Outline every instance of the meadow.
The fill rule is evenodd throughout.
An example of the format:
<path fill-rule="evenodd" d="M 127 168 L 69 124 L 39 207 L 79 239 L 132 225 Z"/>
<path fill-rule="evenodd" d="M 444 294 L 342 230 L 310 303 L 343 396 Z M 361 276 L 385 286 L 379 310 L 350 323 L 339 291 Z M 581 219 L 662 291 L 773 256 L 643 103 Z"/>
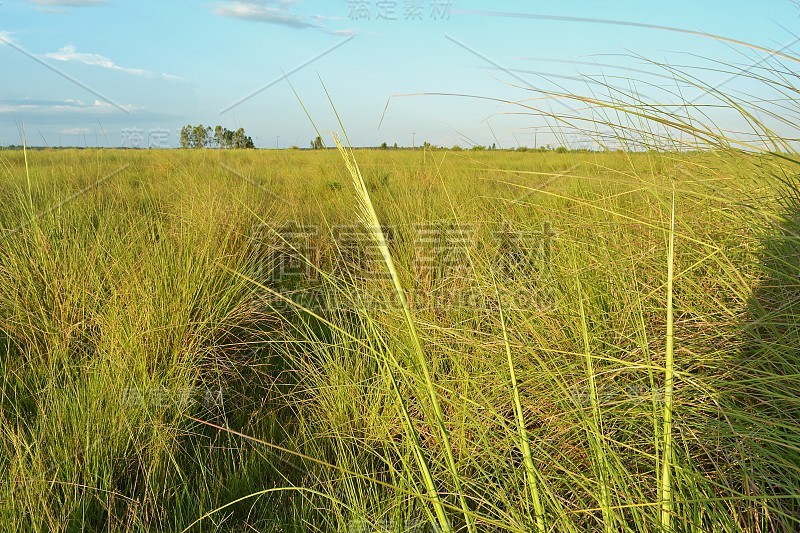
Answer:
<path fill-rule="evenodd" d="M 0 152 L 0 529 L 7 531 L 644 531 L 791 532 L 800 528 L 800 277 L 800 194 L 797 156 L 787 139 L 763 133 L 766 149 L 736 146 L 719 133 L 676 119 L 672 126 L 705 140 L 704 146 L 602 151 L 294 150 L 56 150 Z"/>

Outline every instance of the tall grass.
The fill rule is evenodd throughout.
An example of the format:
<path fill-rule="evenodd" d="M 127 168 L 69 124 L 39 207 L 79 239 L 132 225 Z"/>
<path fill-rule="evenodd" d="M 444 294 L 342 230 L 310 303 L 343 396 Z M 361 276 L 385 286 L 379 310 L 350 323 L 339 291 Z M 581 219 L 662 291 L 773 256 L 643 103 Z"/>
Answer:
<path fill-rule="evenodd" d="M 577 117 L 526 101 L 508 103 L 565 131 L 569 127 L 627 149 L 589 152 L 428 152 L 354 150 L 336 141 L 339 151 L 223 152 L 47 151 L 3 154 L 0 169 L 0 417 L 0 529 L 7 531 L 103 530 L 290 531 L 793 531 L 800 527 L 800 402 L 798 398 L 800 199 L 794 129 L 798 95 L 785 53 L 750 70 L 730 70 L 774 92 L 775 98 L 736 98 L 703 82 L 703 73 L 652 64 L 683 84 L 692 85 L 750 126 L 749 137 L 739 137 L 715 127 L 706 107 L 679 100 L 673 108 L 594 78 L 591 95 L 544 93 L 585 106 Z"/>
<path fill-rule="evenodd" d="M 384 234 L 362 175 L 352 154 L 352 149 L 348 152 L 341 143 L 338 137 L 334 136 L 335 143 L 346 164 L 347 168 L 353 179 L 361 211 L 361 220 L 371 231 L 372 238 L 379 249 L 389 273 L 404 315 L 406 325 L 413 344 L 417 365 L 427 389 L 449 468 L 470 530 L 472 529 L 469 513 L 459 482 L 459 477 L 452 454 L 448 429 L 445 425 L 444 415 L 442 411 L 422 346 L 420 342 L 408 302 Z M 417 455 L 424 477 L 426 488 L 434 504 L 439 525 L 443 532 L 448 532 L 452 529 L 442 506 L 432 477 L 418 442 L 418 437 L 414 436 Z M 411 427 L 411 432 L 416 431 Z"/>

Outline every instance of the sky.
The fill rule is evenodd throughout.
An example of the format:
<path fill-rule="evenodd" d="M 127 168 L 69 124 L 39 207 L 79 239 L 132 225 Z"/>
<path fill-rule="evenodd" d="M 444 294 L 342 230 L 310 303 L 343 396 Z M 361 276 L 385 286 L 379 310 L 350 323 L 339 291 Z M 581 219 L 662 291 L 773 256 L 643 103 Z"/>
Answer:
<path fill-rule="evenodd" d="M 564 2 L 460 0 L 220 0 L 216 1 L 40 0 L 3 0 L 0 4 L 0 145 L 21 144 L 23 135 L 30 146 L 177 147 L 180 128 L 186 124 L 221 125 L 232 130 L 242 126 L 260 148 L 307 147 L 316 134 L 314 123 L 328 143 L 330 131 L 341 131 L 334 107 L 353 146 L 376 146 L 383 142 L 409 147 L 426 141 L 441 146 L 497 145 L 502 148 L 564 143 L 550 132 L 543 118 L 523 115 L 511 106 L 487 99 L 525 100 L 541 96 L 537 91 L 569 91 L 588 95 L 592 88 L 581 75 L 629 83 L 621 78 L 649 81 L 655 91 L 667 81 L 647 73 L 657 70 L 651 61 L 673 65 L 695 65 L 712 59 L 744 66 L 762 61 L 763 53 L 692 34 L 647 27 L 657 25 L 719 35 L 791 53 L 800 53 L 800 6 L 792 0 L 738 1 L 675 0 L 663 2 L 577 0 Z M 731 91 L 748 90 L 747 81 L 708 71 L 708 83 L 727 85 Z M 576 19 L 598 19 L 629 22 L 633 25 Z M 557 110 L 562 103 L 548 101 L 549 109 Z"/>

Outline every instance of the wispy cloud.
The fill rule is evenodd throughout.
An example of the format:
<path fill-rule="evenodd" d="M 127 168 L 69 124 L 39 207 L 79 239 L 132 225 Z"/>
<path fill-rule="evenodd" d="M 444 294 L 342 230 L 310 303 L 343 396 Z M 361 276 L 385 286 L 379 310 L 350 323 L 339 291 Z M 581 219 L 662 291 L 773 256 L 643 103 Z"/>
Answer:
<path fill-rule="evenodd" d="M 320 21 L 339 21 L 343 19 L 342 17 L 338 16 L 315 15 L 314 15 L 312 18 L 315 20 Z"/>
<path fill-rule="evenodd" d="M 63 100 L 41 100 L 24 98 L 26 99 L 8 100 L 0 100 L 0 114 L 9 114 L 13 113 L 28 114 L 52 114 L 59 113 L 74 114 L 114 112 L 116 108 L 110 103 L 97 100 L 91 103 L 87 103 L 80 100 L 69 99 Z M 130 105 L 126 105 L 122 107 L 129 112 L 134 110 L 134 106 Z"/>
<path fill-rule="evenodd" d="M 177 76 L 169 74 L 159 74 L 145 69 L 125 67 L 117 64 L 109 58 L 100 54 L 79 52 L 74 45 L 67 45 L 55 52 L 44 53 L 38 56 L 43 59 L 48 59 L 65 62 L 77 62 L 92 66 L 96 66 L 137 76 L 154 77 L 159 77 L 170 80 L 180 80 L 181 78 Z"/>
<path fill-rule="evenodd" d="M 66 128 L 61 130 L 60 133 L 66 135 L 80 135 L 92 132 L 91 128 L 78 128 L 72 127 L 74 128 Z"/>
<path fill-rule="evenodd" d="M 0 46 L 5 45 L 11 43 L 15 42 L 14 41 L 10 32 L 0 30 Z"/>
<path fill-rule="evenodd" d="M 135 75 L 147 75 L 151 73 L 143 69 L 122 67 L 109 58 L 99 54 L 87 53 L 78 52 L 77 48 L 73 45 L 68 45 L 63 47 L 56 52 L 51 52 L 40 55 L 41 58 L 67 62 L 74 61 L 86 64 L 124 72 Z"/>
<path fill-rule="evenodd" d="M 296 2 L 292 0 L 230 0 L 216 6 L 214 11 L 217 15 L 231 18 L 280 26 L 296 29 L 316 29 L 336 35 L 344 35 L 348 36 L 354 34 L 354 30 L 330 30 L 321 23 L 327 21 L 339 20 L 340 18 L 321 15 L 306 16 L 295 12 L 291 9 Z"/>
<path fill-rule="evenodd" d="M 214 10 L 217 15 L 244 20 L 283 26 L 296 29 L 315 28 L 322 28 L 319 25 L 309 22 L 306 17 L 291 12 L 288 4 L 280 2 L 241 1 L 237 0 L 220 5 Z"/>

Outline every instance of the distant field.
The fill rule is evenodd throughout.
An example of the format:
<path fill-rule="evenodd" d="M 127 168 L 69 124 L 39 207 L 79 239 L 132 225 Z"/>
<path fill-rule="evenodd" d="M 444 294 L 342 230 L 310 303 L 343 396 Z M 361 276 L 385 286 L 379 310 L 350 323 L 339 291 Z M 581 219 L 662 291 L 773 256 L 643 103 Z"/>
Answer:
<path fill-rule="evenodd" d="M 28 176 L 22 151 L 0 151 L 0 531 L 437 531 L 448 522 L 457 531 L 658 531 L 668 513 L 675 531 L 796 531 L 800 526 L 800 326 L 800 195 L 796 157 L 727 150 L 689 153 L 354 150 L 365 186 L 362 190 L 338 150 L 97 150 L 28 152 Z M 376 231 L 369 204 L 382 227 Z"/>

